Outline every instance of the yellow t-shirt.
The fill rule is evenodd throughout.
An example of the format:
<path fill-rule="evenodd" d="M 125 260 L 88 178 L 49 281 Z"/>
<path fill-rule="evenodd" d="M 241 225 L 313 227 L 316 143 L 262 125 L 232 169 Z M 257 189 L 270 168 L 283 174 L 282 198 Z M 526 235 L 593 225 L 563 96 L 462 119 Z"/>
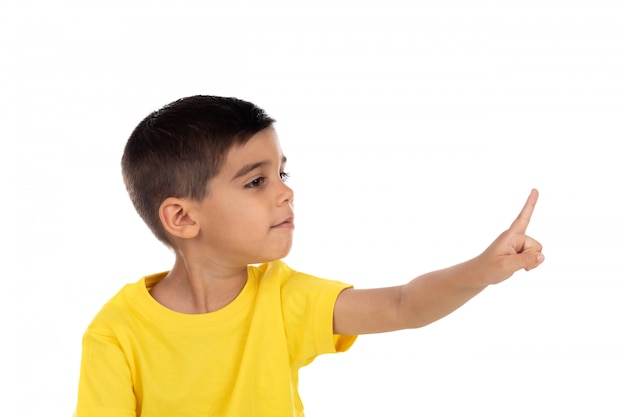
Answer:
<path fill-rule="evenodd" d="M 355 340 L 354 336 L 333 335 L 332 327 L 334 304 L 339 293 L 349 286 L 340 282 L 325 280 L 293 271 L 282 260 L 249 268 L 247 283 L 234 301 L 223 309 L 208 314 L 181 314 L 168 309 L 154 300 L 149 293 L 150 288 L 164 277 L 165 273 L 144 277 L 139 282 L 126 286 L 108 302 L 96 316 L 84 335 L 76 417 L 190 417 L 231 416 L 251 417 L 272 416 L 303 416 L 303 408 L 298 392 L 298 370 L 319 355 L 347 350 Z"/>

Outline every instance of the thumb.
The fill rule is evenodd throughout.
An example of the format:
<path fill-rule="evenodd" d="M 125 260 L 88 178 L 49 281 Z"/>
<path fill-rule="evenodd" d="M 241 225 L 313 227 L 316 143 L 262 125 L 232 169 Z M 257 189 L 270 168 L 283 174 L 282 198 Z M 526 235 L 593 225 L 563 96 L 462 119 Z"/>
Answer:
<path fill-rule="evenodd" d="M 523 252 L 509 256 L 509 265 L 512 272 L 522 269 L 529 271 L 535 268 L 541 264 L 545 259 L 544 255 L 540 252 L 534 251 Z"/>

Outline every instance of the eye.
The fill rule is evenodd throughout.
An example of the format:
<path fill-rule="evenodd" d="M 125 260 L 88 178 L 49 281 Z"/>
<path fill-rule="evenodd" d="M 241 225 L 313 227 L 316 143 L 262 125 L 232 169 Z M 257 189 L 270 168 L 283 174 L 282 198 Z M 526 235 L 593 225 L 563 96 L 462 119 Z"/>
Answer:
<path fill-rule="evenodd" d="M 247 184 L 244 186 L 247 188 L 258 188 L 262 186 L 265 182 L 265 177 L 258 177 L 251 181 Z"/>
<path fill-rule="evenodd" d="M 290 174 L 286 172 L 280 172 L 280 174 L 279 175 L 282 181 L 285 182 L 290 178 Z"/>

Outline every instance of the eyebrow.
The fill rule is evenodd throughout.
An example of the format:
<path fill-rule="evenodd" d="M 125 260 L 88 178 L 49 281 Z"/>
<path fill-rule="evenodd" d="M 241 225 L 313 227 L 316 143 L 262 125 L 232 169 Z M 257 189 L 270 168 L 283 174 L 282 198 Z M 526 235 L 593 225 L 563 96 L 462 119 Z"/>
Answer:
<path fill-rule="evenodd" d="M 249 164 L 244 165 L 240 170 L 238 170 L 231 180 L 232 181 L 247 174 L 252 171 L 256 169 L 270 164 L 270 161 L 264 160 L 266 161 L 261 161 Z M 287 158 L 284 156 L 282 156 L 281 161 L 281 165 L 283 165 L 287 162 Z"/>

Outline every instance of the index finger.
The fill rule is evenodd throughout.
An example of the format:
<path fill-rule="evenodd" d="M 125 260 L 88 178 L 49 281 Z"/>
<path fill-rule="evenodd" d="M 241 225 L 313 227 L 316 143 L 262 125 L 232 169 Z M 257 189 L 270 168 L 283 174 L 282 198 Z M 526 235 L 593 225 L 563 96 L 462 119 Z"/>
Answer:
<path fill-rule="evenodd" d="M 536 189 L 532 189 L 530 194 L 525 204 L 517 218 L 515 219 L 511 225 L 510 230 L 520 233 L 524 234 L 525 233 L 531 218 L 535 206 L 538 199 L 538 192 Z"/>

